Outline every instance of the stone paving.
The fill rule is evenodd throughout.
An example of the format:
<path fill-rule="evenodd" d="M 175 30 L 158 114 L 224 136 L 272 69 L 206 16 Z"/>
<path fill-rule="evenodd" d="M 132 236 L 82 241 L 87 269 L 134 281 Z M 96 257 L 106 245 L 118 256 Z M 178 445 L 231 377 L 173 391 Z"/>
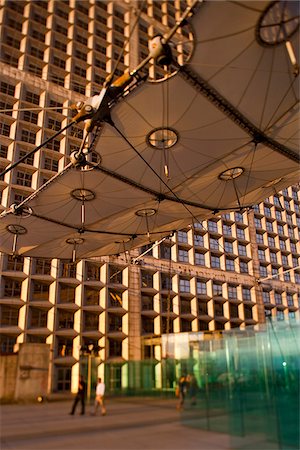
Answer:
<path fill-rule="evenodd" d="M 79 404 L 75 416 L 69 415 L 72 403 L 68 401 L 60 402 L 47 402 L 40 404 L 19 404 L 1 405 L 1 450 L 69 450 L 184 450 L 230 450 L 230 437 L 226 434 L 210 432 L 184 426 L 181 422 L 180 417 L 181 413 L 176 410 L 176 400 L 167 400 L 127 398 L 117 399 L 107 399 L 107 416 L 91 416 L 92 407 L 88 407 L 85 416 L 78 415 L 80 411 Z"/>

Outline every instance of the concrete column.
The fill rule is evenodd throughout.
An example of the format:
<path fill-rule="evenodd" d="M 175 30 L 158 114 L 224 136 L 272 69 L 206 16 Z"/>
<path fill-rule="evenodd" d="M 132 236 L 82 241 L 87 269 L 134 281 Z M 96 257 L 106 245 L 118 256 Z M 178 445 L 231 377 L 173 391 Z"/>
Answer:
<path fill-rule="evenodd" d="M 128 307 L 129 320 L 128 341 L 129 345 L 128 356 L 130 360 L 141 360 L 141 307 L 140 284 L 140 270 L 139 266 L 135 265 L 131 265 L 129 269 L 129 287 L 128 292 L 129 296 Z"/>
<path fill-rule="evenodd" d="M 139 2 L 134 0 L 131 3 L 129 14 L 130 14 L 129 27 L 129 31 L 131 34 L 130 42 L 129 44 L 130 46 L 128 54 L 129 60 L 129 66 L 130 70 L 133 70 L 139 63 L 139 30 L 137 25 L 134 29 L 132 29 L 136 21 L 137 16 L 139 12 L 139 8 L 140 6 Z"/>
<path fill-rule="evenodd" d="M 252 209 L 248 214 L 248 221 L 249 225 L 248 230 L 251 250 L 253 270 L 253 274 L 255 279 L 254 285 L 255 293 L 255 299 L 257 306 L 257 319 L 259 323 L 264 323 L 265 321 L 264 306 L 262 294 L 262 286 L 258 281 L 260 277 L 259 266 L 258 247 L 256 241 L 256 230 L 254 220 L 254 212 Z"/>
<path fill-rule="evenodd" d="M 48 390 L 48 374 L 50 354 L 50 346 L 43 344 L 22 344 L 19 350 L 17 376 L 16 380 L 15 397 L 16 401 L 17 399 L 35 398 L 40 395 L 45 396 Z"/>

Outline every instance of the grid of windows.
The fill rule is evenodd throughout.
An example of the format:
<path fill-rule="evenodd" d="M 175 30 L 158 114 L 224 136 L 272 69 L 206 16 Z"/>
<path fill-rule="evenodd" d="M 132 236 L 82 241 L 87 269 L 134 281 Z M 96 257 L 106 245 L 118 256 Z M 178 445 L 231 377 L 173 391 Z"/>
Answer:
<path fill-rule="evenodd" d="M 106 336 L 105 358 L 121 358 L 128 354 L 123 340 L 128 331 L 128 311 L 133 303 L 139 312 L 136 317 L 143 336 L 172 332 L 230 328 L 231 320 L 239 318 L 249 324 L 258 322 L 257 305 L 258 298 L 253 279 L 253 246 L 255 240 L 259 244 L 260 278 L 276 275 L 276 290 L 263 291 L 263 303 L 272 309 L 274 317 L 294 319 L 297 315 L 300 273 L 290 268 L 299 266 L 300 202 L 298 188 L 294 187 L 277 194 L 248 213 L 235 212 L 201 223 L 182 231 L 152 251 L 153 266 L 138 267 L 139 279 L 128 264 L 129 277 L 124 274 L 124 261 L 89 261 L 73 264 L 68 261 L 52 261 L 45 259 L 24 260 L 21 256 L 7 256 L 2 259 L 1 300 L 5 303 L 0 325 L 15 326 L 23 322 L 30 328 L 48 328 L 52 335 L 56 358 L 75 356 L 73 337 L 74 328 L 80 334 L 86 332 L 96 340 Z M 2 142 L 0 148 L 0 157 L 13 162 L 39 143 L 40 135 L 45 139 L 61 128 L 67 118 L 66 99 L 59 91 L 56 84 L 89 96 L 97 83 L 102 85 L 109 69 L 120 53 L 129 24 L 124 22 L 125 1 L 121 9 L 113 2 L 76 3 L 74 42 L 70 42 L 73 26 L 68 22 L 73 3 L 66 10 L 61 2 L 55 2 L 53 12 L 44 1 L 44 9 L 32 3 L 25 6 L 30 9 L 28 35 L 23 36 L 25 53 L 24 70 L 40 77 L 39 83 L 33 78 L 4 76 L 0 82 L 1 108 L 7 108 L 19 101 L 27 108 L 36 106 L 56 108 L 50 112 L 28 111 L 17 113 L 17 126 L 11 124 L 16 119 L 8 112 L 1 123 Z M 13 173 L 13 183 L 20 187 L 7 187 L 7 194 L 1 196 L 5 206 L 25 199 L 35 182 L 35 172 L 46 170 L 57 172 L 61 161 L 72 151 L 79 148 L 83 132 L 82 127 L 74 126 L 65 134 L 50 142 L 41 158 L 27 158 L 25 163 L 31 165 L 25 170 L 20 167 Z M 16 67 L 22 54 L 19 33 L 23 31 L 23 20 L 11 12 L 5 17 L 7 29 L 6 44 L 11 45 L 11 55 L 2 54 L 4 60 Z M 148 55 L 148 28 L 153 24 L 143 19 L 138 28 L 140 46 L 139 57 Z M 57 390 L 70 390 L 71 367 L 60 367 L 56 370 Z M 45 342 L 45 335 L 21 329 L 20 336 L 29 342 Z M 17 337 L 2 335 L 1 340 L 1 351 L 12 351 Z M 177 16 L 177 3 L 167 2 L 167 20 L 170 25 Z M 161 4 L 157 3 L 153 10 L 144 5 L 146 12 L 161 22 Z M 3 6 L 11 10 L 13 5 L 22 16 L 25 8 L 22 2 L 8 2 Z M 279 291 L 278 280 L 286 282 L 291 289 Z M 251 216 L 257 232 L 252 237 L 249 223 Z M 74 102 L 82 97 L 73 92 Z M 56 331 L 65 333 L 71 336 L 57 336 Z M 121 68 L 126 68 L 126 53 Z M 16 307 L 7 304 L 13 298 Z M 186 315 L 195 315 L 194 322 Z M 122 337 L 111 334 L 122 332 Z M 18 143 L 14 146 L 9 143 L 13 140 Z M 24 321 L 18 319 L 24 313 Z"/>

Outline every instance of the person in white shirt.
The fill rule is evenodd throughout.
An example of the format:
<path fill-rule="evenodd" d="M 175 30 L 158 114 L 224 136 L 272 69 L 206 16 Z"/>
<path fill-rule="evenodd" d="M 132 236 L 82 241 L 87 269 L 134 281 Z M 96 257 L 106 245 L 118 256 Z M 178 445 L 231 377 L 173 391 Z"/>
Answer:
<path fill-rule="evenodd" d="M 101 378 L 98 378 L 98 382 L 96 388 L 96 393 L 95 402 L 94 411 L 93 415 L 96 415 L 99 404 L 101 407 L 101 411 L 102 415 L 105 415 L 106 413 L 106 408 L 104 402 L 105 386 L 104 382 L 102 382 Z"/>

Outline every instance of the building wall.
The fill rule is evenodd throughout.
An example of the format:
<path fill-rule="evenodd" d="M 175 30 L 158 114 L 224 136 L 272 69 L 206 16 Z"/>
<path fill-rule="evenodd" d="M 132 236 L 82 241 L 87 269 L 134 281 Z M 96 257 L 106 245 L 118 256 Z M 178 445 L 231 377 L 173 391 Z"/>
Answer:
<path fill-rule="evenodd" d="M 48 392 L 48 383 L 50 347 L 49 345 L 33 343 L 26 343 L 19 346 L 18 359 L 18 367 L 16 379 L 15 400 L 34 399 L 40 396 L 46 396 Z"/>
<path fill-rule="evenodd" d="M 299 314 L 300 249 L 299 245 L 300 205 L 299 189 L 296 185 L 272 196 L 249 212 L 227 214 L 202 223 L 196 223 L 166 240 L 144 256 L 138 258 L 145 249 L 132 251 L 130 255 L 81 261 L 71 265 L 70 261 L 1 256 L 0 265 L 1 288 L 0 293 L 1 318 L 0 323 L 1 348 L 3 353 L 11 353 L 16 343 L 47 343 L 50 347 L 50 390 L 57 391 L 75 389 L 82 359 L 87 345 L 92 344 L 99 346 L 102 361 L 119 363 L 153 357 L 160 359 L 160 348 L 156 339 L 161 333 L 192 331 L 213 331 L 254 325 L 265 320 L 265 310 L 279 320 L 294 320 Z M 114 68 L 127 38 L 131 37 L 118 66 L 117 76 L 126 68 L 135 66 L 147 53 L 148 37 L 171 26 L 185 8 L 185 2 L 144 3 L 138 26 L 134 27 L 138 12 L 138 2 L 54 1 L 2 1 L 0 48 L 0 109 L 16 109 L 1 113 L 0 164 L 1 169 L 17 160 L 63 127 L 71 116 L 70 105 L 88 96 L 98 93 L 105 78 Z M 0 186 L 2 208 L 21 201 L 68 163 L 70 153 L 80 146 L 83 126 L 77 125 L 64 132 L 54 141 L 6 175 Z M 151 78 L 163 77 L 163 73 L 150 67 Z M 133 265 L 130 260 L 138 257 Z M 99 373 L 104 371 L 102 363 Z"/>
<path fill-rule="evenodd" d="M 46 396 L 49 391 L 48 387 L 49 381 L 49 366 L 50 346 L 43 344 L 38 344 L 26 343 L 18 346 L 17 353 L 9 355 L 2 355 L 0 362 L 0 399 L 6 401 L 31 400 Z"/>
<path fill-rule="evenodd" d="M 15 389 L 16 385 L 17 365 L 18 360 L 17 358 L 17 354 L 10 354 L 0 358 L 0 400 L 10 401 L 14 399 Z"/>

